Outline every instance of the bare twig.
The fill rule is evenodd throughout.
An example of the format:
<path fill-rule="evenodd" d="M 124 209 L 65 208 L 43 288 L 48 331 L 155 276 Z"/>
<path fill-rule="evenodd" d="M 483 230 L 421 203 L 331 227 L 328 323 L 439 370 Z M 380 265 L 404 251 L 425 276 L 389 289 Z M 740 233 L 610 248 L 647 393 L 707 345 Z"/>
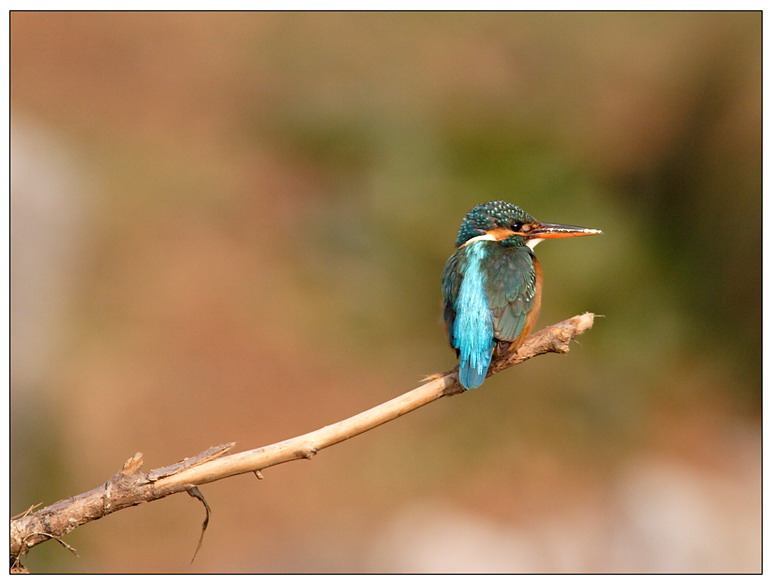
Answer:
<path fill-rule="evenodd" d="M 142 453 L 137 453 L 124 464 L 121 470 L 100 487 L 35 511 L 31 508 L 11 522 L 10 554 L 12 567 L 21 568 L 20 557 L 42 542 L 53 539 L 63 544 L 61 537 L 83 524 L 124 508 L 142 504 L 184 491 L 197 498 L 197 486 L 242 473 L 254 473 L 260 478 L 262 469 L 297 459 L 311 458 L 321 450 L 367 431 L 445 396 L 463 392 L 457 378 L 457 367 L 448 372 L 432 376 L 421 386 L 393 399 L 351 417 L 302 435 L 264 447 L 227 455 L 234 443 L 217 446 L 172 465 L 141 473 Z M 546 328 L 529 336 L 516 351 L 494 359 L 487 375 L 493 375 L 509 367 L 545 353 L 568 353 L 570 341 L 592 327 L 595 314 L 585 313 Z M 203 529 L 208 521 L 209 507 Z"/>
<path fill-rule="evenodd" d="M 205 509 L 205 517 L 202 526 L 201 532 L 197 546 L 192 558 L 191 559 L 191 564 L 192 564 L 201 547 L 205 533 L 209 523 L 211 513 L 211 509 L 203 495 L 197 487 L 193 486 L 188 489 L 187 491 L 191 497 L 198 499 L 203 505 Z"/>

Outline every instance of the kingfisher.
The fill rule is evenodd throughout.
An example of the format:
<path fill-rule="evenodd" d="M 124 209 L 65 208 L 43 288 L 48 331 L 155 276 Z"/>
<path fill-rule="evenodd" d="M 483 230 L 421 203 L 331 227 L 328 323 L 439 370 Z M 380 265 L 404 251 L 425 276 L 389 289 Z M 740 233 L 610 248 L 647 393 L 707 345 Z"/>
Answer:
<path fill-rule="evenodd" d="M 515 350 L 534 327 L 541 304 L 542 270 L 533 250 L 543 239 L 598 235 L 602 230 L 575 226 L 540 222 L 516 205 L 500 200 L 480 204 L 471 209 L 462 220 L 455 245 L 456 250 L 445 265 L 442 278 L 442 291 L 444 299 L 444 317 L 450 344 L 459 358 L 459 381 L 465 389 L 476 388 L 484 382 L 494 351 L 499 355 Z"/>

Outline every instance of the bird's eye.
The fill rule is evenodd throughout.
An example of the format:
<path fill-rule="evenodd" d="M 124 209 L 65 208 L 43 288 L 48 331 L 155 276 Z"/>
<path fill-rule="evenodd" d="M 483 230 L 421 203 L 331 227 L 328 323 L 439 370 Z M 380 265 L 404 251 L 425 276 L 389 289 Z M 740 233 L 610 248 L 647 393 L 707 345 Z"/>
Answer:
<path fill-rule="evenodd" d="M 520 222 L 513 222 L 510 227 L 511 230 L 515 232 L 520 232 L 523 226 L 524 225 Z"/>

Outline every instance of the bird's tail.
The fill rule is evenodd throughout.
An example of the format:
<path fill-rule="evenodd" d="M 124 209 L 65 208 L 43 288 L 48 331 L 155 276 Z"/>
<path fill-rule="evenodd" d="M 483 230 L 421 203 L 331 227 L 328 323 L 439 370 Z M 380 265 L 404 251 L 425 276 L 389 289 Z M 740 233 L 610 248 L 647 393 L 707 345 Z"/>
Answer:
<path fill-rule="evenodd" d="M 464 388 L 469 389 L 478 387 L 485 381 L 490 363 L 492 354 L 493 346 L 486 349 L 474 351 L 464 351 L 462 348 L 459 364 L 459 380 Z"/>

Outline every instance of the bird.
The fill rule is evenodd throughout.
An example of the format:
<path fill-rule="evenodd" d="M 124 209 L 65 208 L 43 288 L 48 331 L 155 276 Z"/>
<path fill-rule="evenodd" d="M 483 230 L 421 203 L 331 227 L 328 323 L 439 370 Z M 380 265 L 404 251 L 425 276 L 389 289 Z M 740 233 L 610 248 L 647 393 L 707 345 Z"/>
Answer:
<path fill-rule="evenodd" d="M 513 203 L 499 200 L 478 204 L 464 216 L 459 229 L 454 252 L 446 262 L 442 277 L 444 316 L 449 342 L 459 358 L 458 380 L 465 390 L 478 387 L 485 381 L 494 351 L 500 356 L 519 347 L 535 324 L 541 304 L 542 286 L 542 269 L 534 253 L 534 247 L 544 239 L 597 235 L 601 230 L 570 225 L 542 223 Z"/>

